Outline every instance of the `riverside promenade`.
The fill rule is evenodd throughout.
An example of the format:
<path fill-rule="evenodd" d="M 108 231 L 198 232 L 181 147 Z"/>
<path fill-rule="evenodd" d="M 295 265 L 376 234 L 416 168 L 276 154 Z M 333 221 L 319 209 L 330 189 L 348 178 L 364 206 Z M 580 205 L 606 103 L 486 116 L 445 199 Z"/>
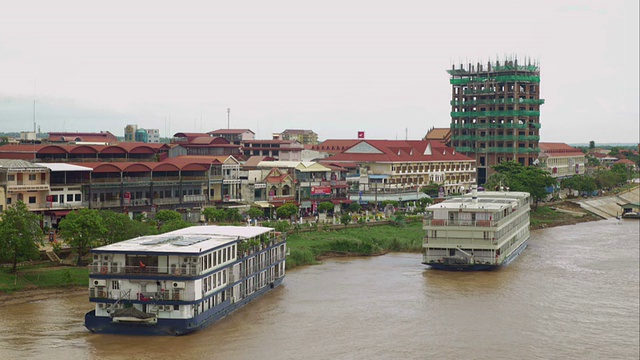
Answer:
<path fill-rule="evenodd" d="M 621 205 L 628 203 L 640 203 L 640 186 L 636 186 L 636 187 L 626 192 L 613 195 L 594 198 L 586 198 L 575 202 L 581 206 L 584 209 L 605 219 L 614 218 L 622 213 Z"/>

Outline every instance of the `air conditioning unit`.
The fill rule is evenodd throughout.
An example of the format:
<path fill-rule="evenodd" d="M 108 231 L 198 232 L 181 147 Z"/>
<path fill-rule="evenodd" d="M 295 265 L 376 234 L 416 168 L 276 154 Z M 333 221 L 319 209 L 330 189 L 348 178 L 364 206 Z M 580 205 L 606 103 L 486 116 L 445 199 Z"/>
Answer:
<path fill-rule="evenodd" d="M 94 286 L 101 287 L 105 287 L 106 285 L 106 280 L 100 279 L 96 279 L 91 281 Z"/>
<path fill-rule="evenodd" d="M 184 289 L 185 287 L 185 282 L 173 282 L 172 284 L 172 288 L 177 289 Z"/>
<path fill-rule="evenodd" d="M 98 303 L 98 306 L 96 306 L 100 309 L 102 309 L 106 306 L 105 305 L 104 303 Z"/>
<path fill-rule="evenodd" d="M 171 311 L 173 310 L 173 306 L 171 305 L 165 305 L 164 307 L 164 311 Z"/>

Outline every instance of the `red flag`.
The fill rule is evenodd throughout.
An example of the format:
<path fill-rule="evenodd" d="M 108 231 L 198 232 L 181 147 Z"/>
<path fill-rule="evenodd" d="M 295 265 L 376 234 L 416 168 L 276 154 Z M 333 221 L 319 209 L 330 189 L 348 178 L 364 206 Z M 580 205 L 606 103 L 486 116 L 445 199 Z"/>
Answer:
<path fill-rule="evenodd" d="M 360 139 L 364 139 L 365 137 L 365 132 L 363 131 L 358 131 L 358 138 Z"/>

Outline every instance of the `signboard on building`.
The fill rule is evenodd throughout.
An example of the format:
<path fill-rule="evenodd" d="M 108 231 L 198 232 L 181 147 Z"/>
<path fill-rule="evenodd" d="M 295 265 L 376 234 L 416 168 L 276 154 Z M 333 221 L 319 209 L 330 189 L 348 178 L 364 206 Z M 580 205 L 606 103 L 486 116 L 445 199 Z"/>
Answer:
<path fill-rule="evenodd" d="M 327 195 L 331 194 L 331 187 L 329 186 L 317 186 L 315 187 L 311 187 L 311 195 Z"/>
<path fill-rule="evenodd" d="M 131 196 L 130 192 L 126 192 L 123 194 L 124 204 L 124 205 L 128 205 L 130 204 Z"/>

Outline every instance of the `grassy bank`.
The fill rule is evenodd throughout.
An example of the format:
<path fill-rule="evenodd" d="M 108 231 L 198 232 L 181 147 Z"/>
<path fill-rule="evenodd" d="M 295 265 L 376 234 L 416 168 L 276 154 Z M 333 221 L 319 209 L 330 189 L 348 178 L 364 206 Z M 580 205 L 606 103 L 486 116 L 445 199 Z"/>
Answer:
<path fill-rule="evenodd" d="M 399 252 L 420 252 L 424 234 L 421 217 L 417 217 L 402 225 L 390 224 L 349 228 L 340 227 L 334 230 L 328 230 L 320 228 L 316 231 L 292 233 L 288 235 L 287 241 L 290 254 L 287 258 L 287 269 L 303 265 L 315 264 L 324 257 L 335 256 L 367 256 L 383 254 L 390 251 Z M 10 267 L 0 267 L 0 293 L 9 293 L 20 290 L 82 286 L 88 286 L 88 268 L 53 265 L 46 264 L 19 266 L 17 275 L 10 273 Z M 589 213 L 580 217 L 555 211 L 553 207 L 559 207 L 576 211 L 583 211 L 573 203 L 567 202 L 550 206 L 540 206 L 531 212 L 531 229 L 568 225 L 588 221 L 601 219 Z"/>
<path fill-rule="evenodd" d="M 557 204 L 546 206 L 539 206 L 535 209 L 531 209 L 530 221 L 532 230 L 537 229 L 566 225 L 570 225 L 584 222 L 601 220 L 601 218 L 580 208 L 580 206 L 570 202 L 562 202 Z M 557 211 L 553 208 L 559 208 L 585 214 L 581 216 L 578 216 Z"/>
<path fill-rule="evenodd" d="M 419 252 L 422 245 L 423 234 L 421 218 L 402 225 L 392 225 L 373 226 L 358 228 L 350 228 L 332 231 L 326 231 L 320 230 L 312 232 L 289 234 L 287 238 L 287 245 L 291 254 L 287 257 L 287 268 L 316 263 L 320 258 L 328 256 L 360 256 L 376 255 L 391 251 L 408 252 Z"/>
<path fill-rule="evenodd" d="M 10 273 L 11 268 L 5 267 L 0 269 L 0 293 L 10 293 L 16 291 L 30 289 L 55 288 L 70 286 L 87 286 L 88 282 L 88 267 L 82 267 L 54 266 L 47 264 L 40 264 L 38 265 L 25 265 L 18 267 L 18 273 L 14 274 Z"/>

